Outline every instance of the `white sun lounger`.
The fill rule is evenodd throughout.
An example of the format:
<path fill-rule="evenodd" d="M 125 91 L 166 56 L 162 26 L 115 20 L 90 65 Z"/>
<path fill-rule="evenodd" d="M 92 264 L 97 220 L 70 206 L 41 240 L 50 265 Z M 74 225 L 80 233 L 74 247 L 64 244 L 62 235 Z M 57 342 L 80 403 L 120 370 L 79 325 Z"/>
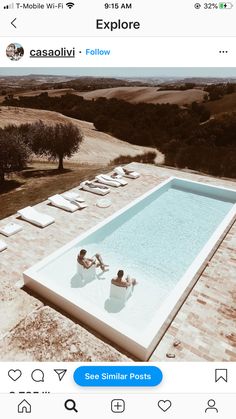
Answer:
<path fill-rule="evenodd" d="M 48 198 L 49 202 L 54 206 L 69 212 L 74 212 L 80 208 L 76 205 L 70 202 L 66 199 L 61 196 L 62 195 L 57 194 Z"/>
<path fill-rule="evenodd" d="M 7 245 L 4 241 L 0 240 L 0 252 L 1 252 L 6 249 L 7 249 Z"/>
<path fill-rule="evenodd" d="M 115 173 L 119 174 L 119 175 L 133 179 L 137 179 L 136 178 L 140 177 L 140 174 L 137 172 L 127 169 L 124 168 L 120 166 L 121 167 L 118 167 L 114 169 Z"/>
<path fill-rule="evenodd" d="M 100 183 L 110 186 L 114 187 L 118 187 L 122 185 L 119 182 L 107 175 L 105 175 L 101 174 L 101 175 L 96 176 L 96 180 Z"/>
<path fill-rule="evenodd" d="M 86 208 L 88 206 L 84 201 L 84 199 L 80 198 L 79 194 L 78 194 L 74 192 L 65 192 L 67 193 L 63 193 L 62 196 L 64 198 L 73 204 L 78 205 L 76 206 L 80 209 Z"/>
<path fill-rule="evenodd" d="M 120 183 L 121 186 L 125 186 L 129 183 L 124 179 L 123 179 L 121 175 L 118 175 L 118 174 L 114 172 L 114 173 L 111 174 L 113 175 L 110 175 L 111 178 L 115 180 L 115 181 Z M 103 175 L 106 176 L 108 175 Z"/>
<path fill-rule="evenodd" d="M 42 213 L 38 211 L 34 208 L 30 206 L 29 206 L 18 211 L 17 214 L 20 215 L 23 220 L 30 222 L 30 223 L 43 228 L 55 222 L 55 219 L 52 217 L 48 215 Z"/>
<path fill-rule="evenodd" d="M 75 201 L 81 203 L 85 202 L 85 200 L 78 194 L 80 193 L 74 192 L 66 192 L 61 195 L 66 199 L 70 201 Z"/>
<path fill-rule="evenodd" d="M 87 191 L 100 195 L 105 195 L 110 192 L 110 188 L 108 186 L 100 184 L 95 182 L 89 181 L 84 181 L 86 182 L 82 182 L 81 185 L 80 185 L 83 190 Z"/>
<path fill-rule="evenodd" d="M 22 230 L 22 226 L 16 223 L 12 222 L 9 223 L 5 225 L 0 228 L 0 233 L 8 237 L 9 237 L 13 235 Z"/>

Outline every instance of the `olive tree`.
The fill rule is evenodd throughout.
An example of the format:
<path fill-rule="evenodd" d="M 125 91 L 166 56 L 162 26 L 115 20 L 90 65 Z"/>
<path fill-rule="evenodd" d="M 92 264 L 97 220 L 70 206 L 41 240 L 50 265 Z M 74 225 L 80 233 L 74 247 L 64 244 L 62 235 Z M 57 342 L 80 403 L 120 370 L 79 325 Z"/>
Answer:
<path fill-rule="evenodd" d="M 31 130 L 31 145 L 32 149 L 35 154 L 47 156 L 51 159 L 58 159 L 58 170 L 63 170 L 63 161 L 65 157 L 69 158 L 76 152 L 77 152 L 83 139 L 83 136 L 81 132 L 74 124 L 70 123 L 62 124 L 64 123 L 57 123 L 52 125 L 48 125 L 40 121 L 32 125 Z"/>

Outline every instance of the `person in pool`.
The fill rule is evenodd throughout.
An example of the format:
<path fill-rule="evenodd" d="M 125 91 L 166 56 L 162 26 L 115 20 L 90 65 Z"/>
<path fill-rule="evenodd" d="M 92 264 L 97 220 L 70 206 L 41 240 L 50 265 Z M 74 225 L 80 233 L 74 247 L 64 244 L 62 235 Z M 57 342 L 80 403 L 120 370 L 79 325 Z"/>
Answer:
<path fill-rule="evenodd" d="M 117 273 L 117 276 L 111 280 L 111 282 L 112 284 L 120 287 L 124 287 L 128 288 L 130 286 L 134 286 L 138 284 L 137 280 L 133 278 L 131 278 L 127 275 L 124 279 L 124 272 L 123 270 L 119 270 Z"/>
<path fill-rule="evenodd" d="M 103 272 L 107 271 L 109 269 L 105 269 L 110 265 L 107 265 L 104 263 L 102 258 L 100 254 L 98 253 L 97 253 L 91 258 L 87 258 L 86 255 L 87 251 L 85 249 L 81 249 L 80 252 L 77 257 L 77 262 L 81 265 L 86 269 L 90 269 L 94 264 L 96 267 L 100 267 Z"/>

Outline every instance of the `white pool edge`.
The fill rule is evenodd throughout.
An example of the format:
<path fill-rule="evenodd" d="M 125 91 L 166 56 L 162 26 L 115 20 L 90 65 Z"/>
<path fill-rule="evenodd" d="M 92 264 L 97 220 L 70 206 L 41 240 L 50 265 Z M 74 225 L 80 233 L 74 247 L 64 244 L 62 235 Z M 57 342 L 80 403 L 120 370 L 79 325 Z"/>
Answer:
<path fill-rule="evenodd" d="M 208 187 L 219 191 L 223 190 L 226 194 L 231 192 L 236 195 L 236 190 L 181 178 L 173 176 L 164 181 L 107 218 L 73 240 L 27 270 L 23 274 L 24 284 L 44 297 L 72 316 L 80 320 L 86 325 L 102 335 L 139 359 L 144 361 L 148 359 L 152 353 L 176 314 L 189 294 L 205 267 L 207 262 L 215 252 L 223 238 L 226 234 L 236 219 L 236 203 L 231 209 L 217 228 L 171 293 L 167 298 L 145 330 L 140 336 L 133 332 L 131 337 L 128 329 L 120 328 L 118 323 L 113 320 L 108 323 L 109 316 L 101 315 L 101 312 L 94 307 L 92 311 L 88 304 L 80 307 L 45 286 L 37 280 L 37 271 L 81 241 L 125 212 L 132 207 L 146 198 L 154 192 L 170 184 L 174 181 L 181 181 L 198 186 Z"/>

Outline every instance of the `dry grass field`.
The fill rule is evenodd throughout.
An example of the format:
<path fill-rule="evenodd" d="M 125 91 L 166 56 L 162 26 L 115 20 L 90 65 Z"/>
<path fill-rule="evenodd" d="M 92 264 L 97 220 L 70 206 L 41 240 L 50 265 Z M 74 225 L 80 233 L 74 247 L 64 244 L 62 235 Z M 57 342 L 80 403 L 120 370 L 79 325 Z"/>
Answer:
<path fill-rule="evenodd" d="M 33 123 L 40 120 L 47 124 L 71 122 L 81 129 L 84 136 L 84 140 L 80 148 L 79 152 L 75 154 L 70 160 L 70 162 L 84 164 L 97 164 L 103 166 L 109 164 L 110 161 L 122 155 L 129 155 L 133 157 L 153 150 L 152 148 L 135 145 L 120 140 L 108 134 L 95 130 L 93 123 L 82 121 L 64 116 L 56 112 L 33 109 L 6 107 L 0 107 L 0 127 L 3 127 L 9 124 L 19 125 L 25 123 Z M 164 157 L 162 153 L 157 152 L 156 163 L 163 163 Z"/>
<path fill-rule="evenodd" d="M 198 102 L 202 102 L 206 93 L 200 89 L 193 89 L 182 91 L 172 90 L 174 91 L 158 91 L 158 87 L 116 87 L 118 88 L 102 89 L 96 90 L 89 92 L 84 92 L 76 93 L 88 100 L 96 99 L 100 97 L 104 97 L 108 99 L 114 98 L 123 100 L 127 101 L 131 103 L 148 103 L 157 104 L 168 103 L 172 104 L 185 105 L 190 104 L 195 101 Z"/>
<path fill-rule="evenodd" d="M 179 106 L 190 104 L 195 101 L 198 102 L 203 102 L 205 93 L 202 89 L 179 90 L 181 91 L 174 90 L 158 91 L 158 87 L 116 87 L 114 88 L 100 89 L 87 92 L 79 92 L 69 88 L 63 89 L 40 90 L 28 91 L 20 94 L 20 96 L 36 96 L 42 93 L 47 92 L 50 97 L 58 97 L 69 93 L 81 96 L 88 100 L 96 99 L 102 97 L 109 99 L 114 98 L 127 101 L 131 103 L 146 103 L 159 104 L 163 103 L 178 104 Z M 4 100 L 4 96 L 0 96 L 0 103 Z M 18 97 L 17 93 L 14 97 Z"/>

